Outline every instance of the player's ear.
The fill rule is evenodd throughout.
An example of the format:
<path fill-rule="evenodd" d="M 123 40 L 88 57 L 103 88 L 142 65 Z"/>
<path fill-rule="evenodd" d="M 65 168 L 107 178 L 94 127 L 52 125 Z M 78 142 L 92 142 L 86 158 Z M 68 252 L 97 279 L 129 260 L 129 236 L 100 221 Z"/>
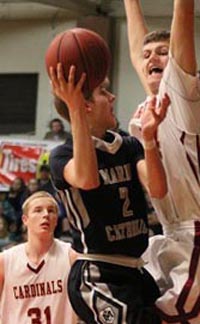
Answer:
<path fill-rule="evenodd" d="M 85 107 L 87 113 L 88 111 L 88 113 L 92 111 L 92 102 L 90 100 L 86 100 L 85 103 Z"/>
<path fill-rule="evenodd" d="M 23 214 L 22 217 L 23 224 L 26 225 L 27 223 L 28 216 L 27 218 L 27 216 Z"/>

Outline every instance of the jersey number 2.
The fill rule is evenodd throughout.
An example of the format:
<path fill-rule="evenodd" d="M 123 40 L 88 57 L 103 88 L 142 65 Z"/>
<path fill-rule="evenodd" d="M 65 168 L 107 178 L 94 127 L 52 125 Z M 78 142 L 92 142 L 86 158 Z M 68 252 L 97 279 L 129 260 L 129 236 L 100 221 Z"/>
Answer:
<path fill-rule="evenodd" d="M 126 187 L 120 187 L 119 190 L 120 199 L 123 200 L 123 204 L 122 209 L 123 217 L 126 217 L 133 216 L 133 211 L 130 207 L 130 200 L 128 190 Z"/>
<path fill-rule="evenodd" d="M 40 308 L 30 308 L 27 313 L 30 318 L 31 316 L 31 324 L 40 324 L 44 323 L 42 321 L 42 312 Z M 44 314 L 46 319 L 46 323 L 44 324 L 49 324 L 53 323 L 51 321 L 51 317 L 50 306 L 47 306 L 44 310 Z"/>

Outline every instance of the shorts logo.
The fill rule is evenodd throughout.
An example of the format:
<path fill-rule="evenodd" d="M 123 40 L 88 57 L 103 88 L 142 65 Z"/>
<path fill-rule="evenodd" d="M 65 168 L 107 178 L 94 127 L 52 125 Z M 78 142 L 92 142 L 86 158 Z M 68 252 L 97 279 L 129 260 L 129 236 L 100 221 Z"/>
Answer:
<path fill-rule="evenodd" d="M 103 310 L 100 313 L 100 318 L 102 322 L 103 323 L 108 324 L 112 324 L 114 323 L 115 315 L 111 307 L 109 307 L 111 306 L 107 307 Z"/>

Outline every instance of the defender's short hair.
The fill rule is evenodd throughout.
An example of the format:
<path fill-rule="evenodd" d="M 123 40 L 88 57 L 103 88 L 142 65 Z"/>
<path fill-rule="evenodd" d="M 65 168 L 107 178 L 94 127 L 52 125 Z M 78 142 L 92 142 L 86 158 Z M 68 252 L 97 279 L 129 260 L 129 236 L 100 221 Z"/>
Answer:
<path fill-rule="evenodd" d="M 50 198 L 55 206 L 58 213 L 58 205 L 55 199 L 51 194 L 46 191 L 39 191 L 35 193 L 28 197 L 24 202 L 22 206 L 22 210 L 24 215 L 27 215 L 30 203 L 34 200 L 38 198 Z"/>
<path fill-rule="evenodd" d="M 145 36 L 143 42 L 143 46 L 149 43 L 163 41 L 169 41 L 170 37 L 170 31 L 166 30 L 156 30 L 151 32 L 146 35 Z"/>

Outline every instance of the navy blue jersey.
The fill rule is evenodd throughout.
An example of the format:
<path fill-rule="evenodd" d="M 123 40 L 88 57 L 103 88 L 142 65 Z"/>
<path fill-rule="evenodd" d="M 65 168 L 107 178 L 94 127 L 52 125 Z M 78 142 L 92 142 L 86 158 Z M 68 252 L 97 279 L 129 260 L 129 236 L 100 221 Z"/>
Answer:
<path fill-rule="evenodd" d="M 61 192 L 67 210 L 67 214 L 72 227 L 73 247 L 76 251 L 83 253 L 118 254 L 139 257 L 144 251 L 148 244 L 148 235 L 147 210 L 145 196 L 137 174 L 136 165 L 139 160 L 144 159 L 144 154 L 142 146 L 137 139 L 128 136 L 122 137 L 118 134 L 113 132 L 107 132 L 104 140 L 95 138 L 94 139 L 96 150 L 100 180 L 100 186 L 92 190 L 81 190 L 70 186 L 63 177 L 63 168 L 72 157 L 73 153 L 72 141 L 68 140 L 65 144 L 59 146 L 52 150 L 50 157 L 50 166 L 53 180 L 57 189 Z"/>

